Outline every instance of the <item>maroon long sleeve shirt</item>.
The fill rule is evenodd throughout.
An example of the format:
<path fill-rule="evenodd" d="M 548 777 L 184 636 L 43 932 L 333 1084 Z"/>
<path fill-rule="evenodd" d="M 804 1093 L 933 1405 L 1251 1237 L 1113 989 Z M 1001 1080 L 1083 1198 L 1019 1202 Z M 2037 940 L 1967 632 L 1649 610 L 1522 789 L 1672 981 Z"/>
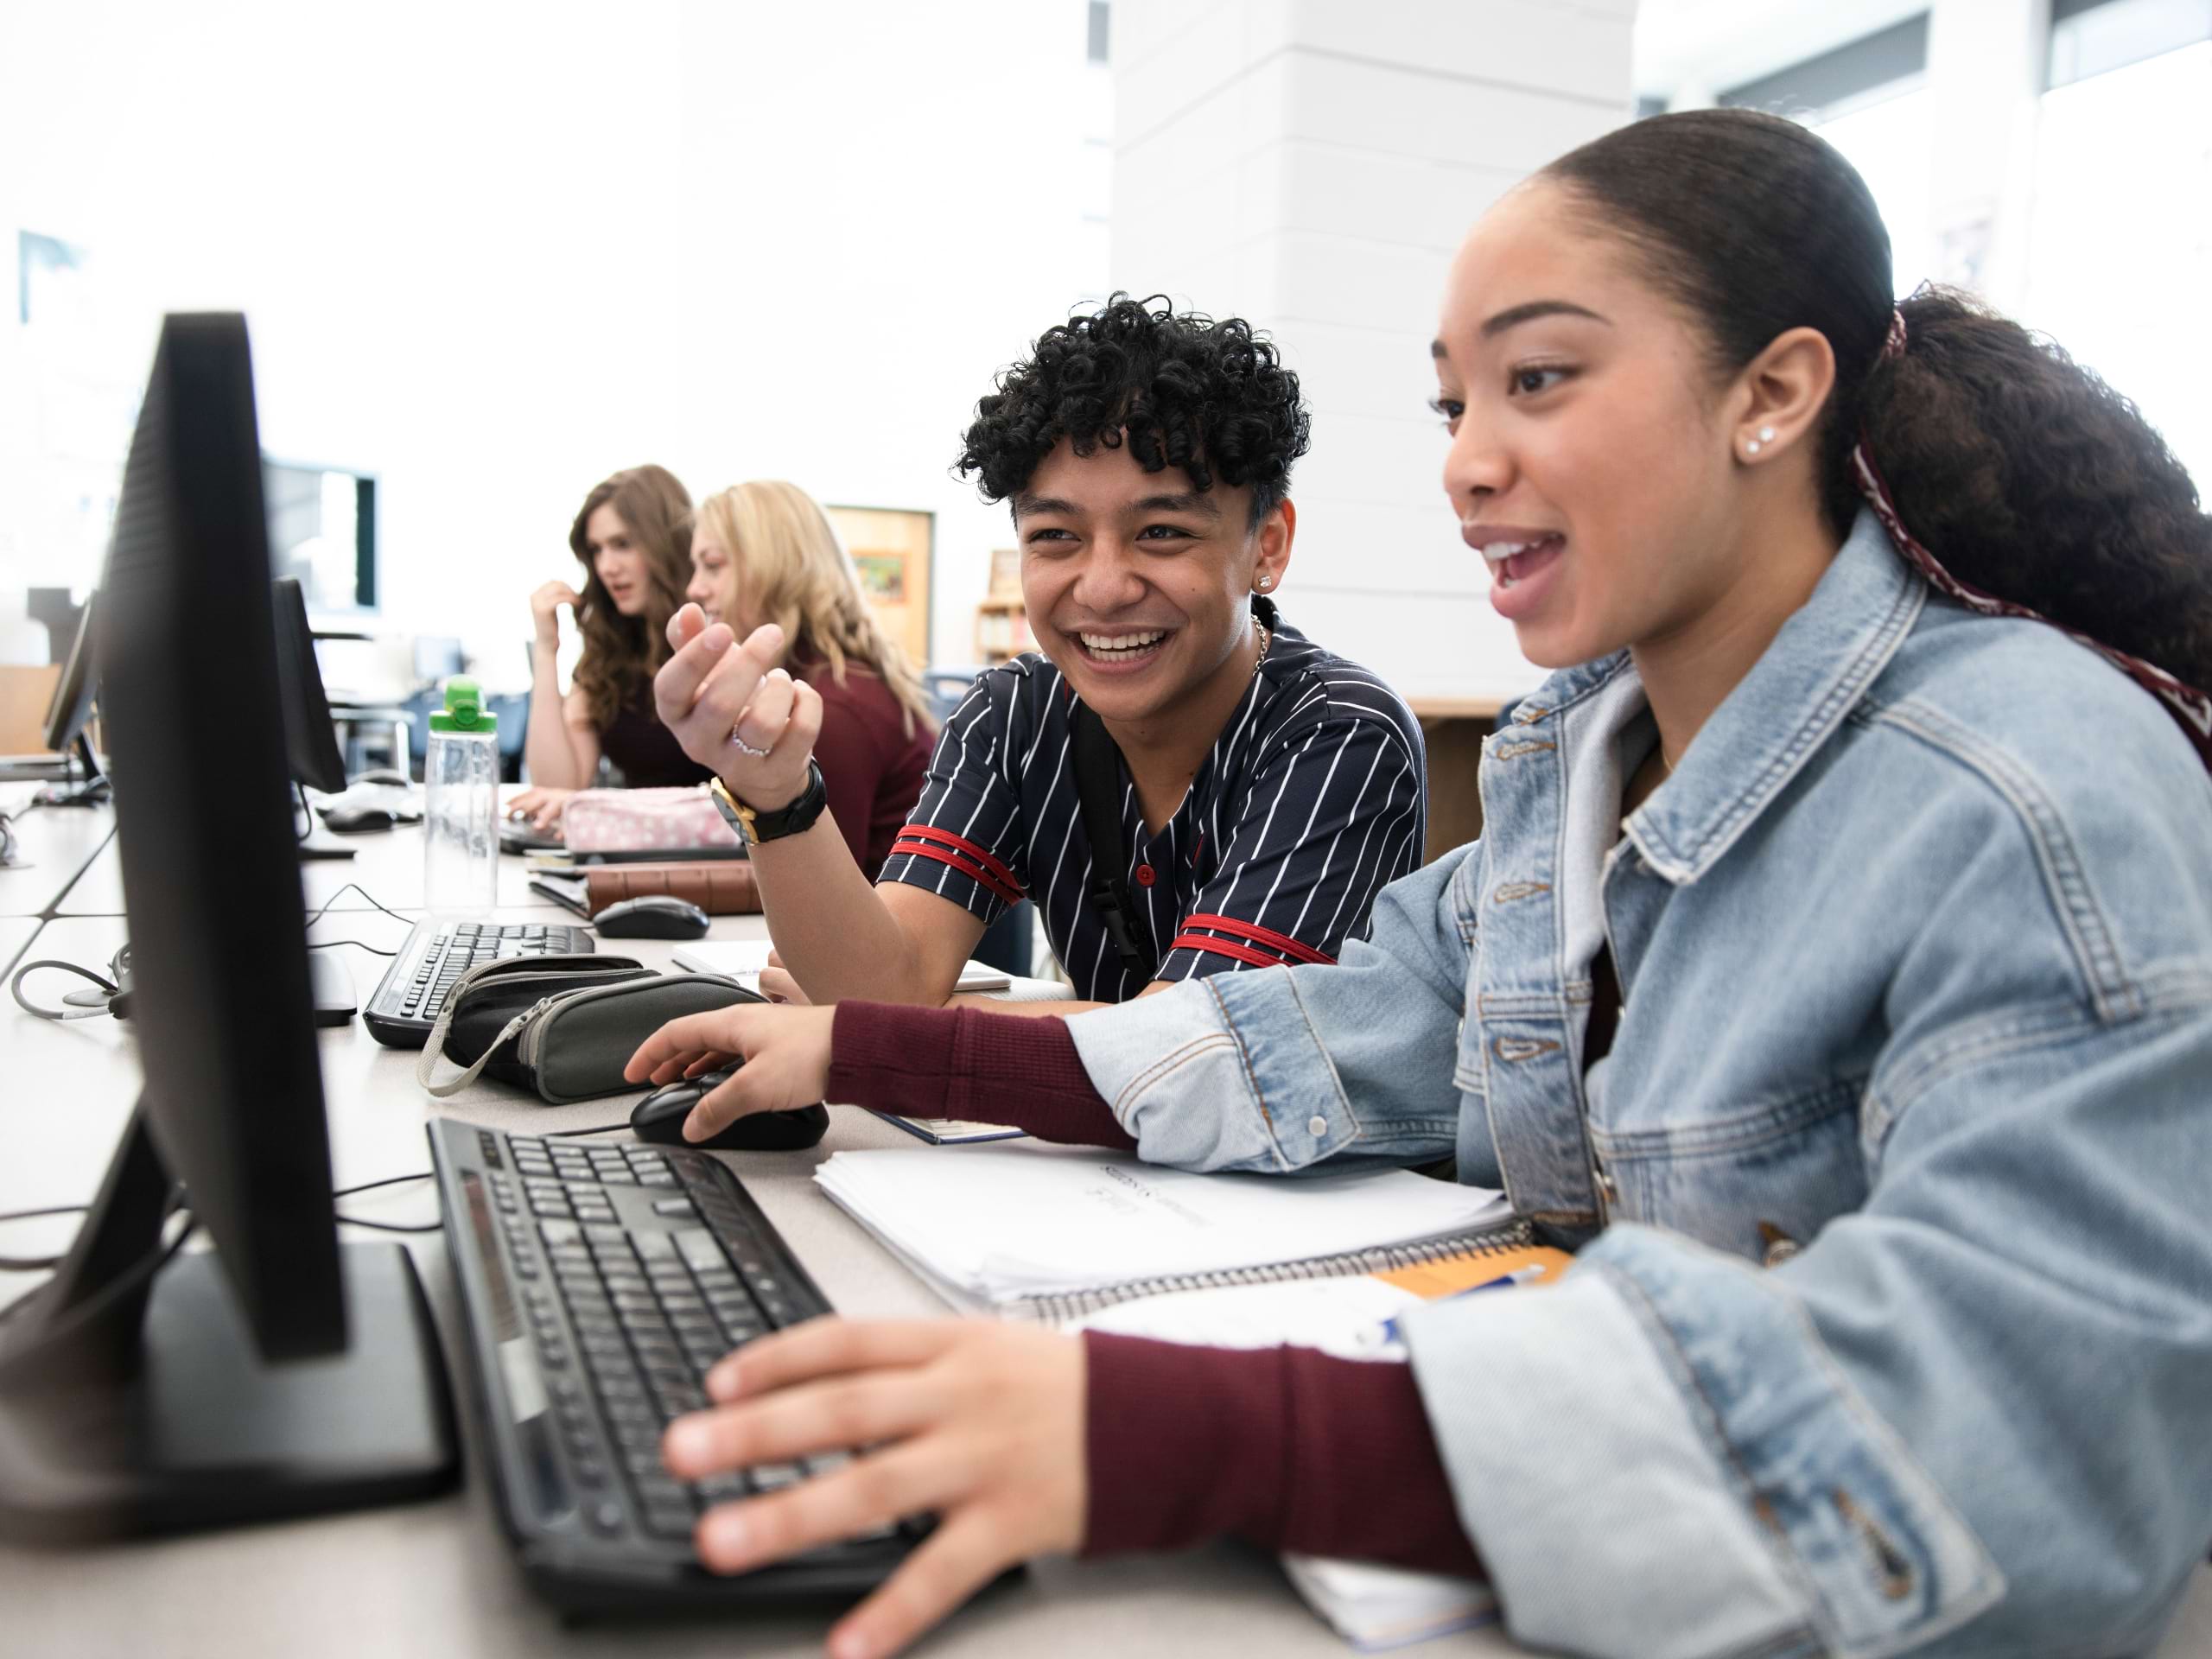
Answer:
<path fill-rule="evenodd" d="M 1306 1349 L 1226 1351 L 1086 1332 L 1087 1556 L 1168 1548 L 1230 1534 L 1275 1549 L 1382 1561 L 1430 1571 L 1474 1575 L 1481 1565 L 1458 1520 L 1441 1459 L 1408 1366 L 1336 1359 Z M 1091 1084 L 1063 1020 L 845 1001 L 836 1011 L 827 1098 L 925 1117 L 971 1118 L 1007 1123 L 1055 1142 L 1128 1149 L 1135 1146 Z"/>

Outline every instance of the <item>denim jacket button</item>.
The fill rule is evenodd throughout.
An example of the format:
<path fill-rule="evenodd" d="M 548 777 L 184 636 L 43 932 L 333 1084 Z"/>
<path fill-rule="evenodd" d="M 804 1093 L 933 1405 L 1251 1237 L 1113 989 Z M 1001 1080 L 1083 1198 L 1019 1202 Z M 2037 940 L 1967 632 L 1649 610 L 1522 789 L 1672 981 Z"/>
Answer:
<path fill-rule="evenodd" d="M 1329 1126 L 1325 1116 L 1317 1115 L 1310 1118 L 1306 1127 L 1313 1136 L 1319 1138 L 1325 1136 Z"/>

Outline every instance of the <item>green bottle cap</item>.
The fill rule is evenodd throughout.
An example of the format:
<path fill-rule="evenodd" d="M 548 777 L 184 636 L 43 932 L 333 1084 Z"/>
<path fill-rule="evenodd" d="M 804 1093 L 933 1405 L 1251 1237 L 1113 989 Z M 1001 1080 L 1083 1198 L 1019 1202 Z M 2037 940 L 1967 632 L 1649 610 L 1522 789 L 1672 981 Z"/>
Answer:
<path fill-rule="evenodd" d="M 465 677 L 455 677 L 446 682 L 444 710 L 431 713 L 428 721 L 432 732 L 460 732 L 490 735 L 496 734 L 496 715 L 485 707 L 480 688 L 474 679 Z"/>

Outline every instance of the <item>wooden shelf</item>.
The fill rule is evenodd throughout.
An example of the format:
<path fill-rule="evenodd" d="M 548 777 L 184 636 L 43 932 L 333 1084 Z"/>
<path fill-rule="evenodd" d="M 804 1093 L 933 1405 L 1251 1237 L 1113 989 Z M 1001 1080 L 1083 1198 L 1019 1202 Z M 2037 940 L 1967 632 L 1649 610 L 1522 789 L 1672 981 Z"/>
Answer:
<path fill-rule="evenodd" d="M 1495 696 L 1482 697 L 1413 697 L 1408 699 L 1408 704 L 1417 717 L 1422 720 L 1479 719 L 1494 721 L 1507 700 Z"/>
<path fill-rule="evenodd" d="M 976 662 L 996 665 L 1034 647 L 1034 641 L 1027 623 L 1025 604 L 1020 595 L 994 594 L 984 599 L 977 604 L 974 634 Z"/>

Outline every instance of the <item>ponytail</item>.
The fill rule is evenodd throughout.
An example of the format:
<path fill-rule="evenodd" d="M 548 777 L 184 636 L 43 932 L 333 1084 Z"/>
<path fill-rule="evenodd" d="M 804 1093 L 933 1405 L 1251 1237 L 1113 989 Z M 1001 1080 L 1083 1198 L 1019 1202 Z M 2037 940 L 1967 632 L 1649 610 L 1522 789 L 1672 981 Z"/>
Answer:
<path fill-rule="evenodd" d="M 2054 345 L 1952 289 L 1923 289 L 1900 306 L 1910 344 L 1901 358 L 1878 362 L 1858 400 L 1866 454 L 1909 533 L 1964 587 L 2010 602 L 2113 652 L 2154 665 L 2190 687 L 2212 686 L 2212 530 L 2188 473 L 2133 405 Z"/>
<path fill-rule="evenodd" d="M 1978 608 L 2037 617 L 2097 647 L 2165 701 L 2212 765 L 2212 702 L 2190 688 L 2212 686 L 2212 531 L 2188 474 L 2133 405 L 2055 346 L 1955 290 L 1924 288 L 1893 309 L 1890 241 L 1865 182 L 1834 148 L 1795 122 L 1744 109 L 1658 115 L 1614 130 L 1543 169 L 1590 208 L 1596 228 L 1629 241 L 1653 279 L 1702 326 L 1717 373 L 1732 376 L 1786 329 L 1809 326 L 1829 340 L 1838 378 L 1817 436 L 1821 512 L 1840 539 L 1869 499 L 1899 547 L 1938 587 Z"/>

